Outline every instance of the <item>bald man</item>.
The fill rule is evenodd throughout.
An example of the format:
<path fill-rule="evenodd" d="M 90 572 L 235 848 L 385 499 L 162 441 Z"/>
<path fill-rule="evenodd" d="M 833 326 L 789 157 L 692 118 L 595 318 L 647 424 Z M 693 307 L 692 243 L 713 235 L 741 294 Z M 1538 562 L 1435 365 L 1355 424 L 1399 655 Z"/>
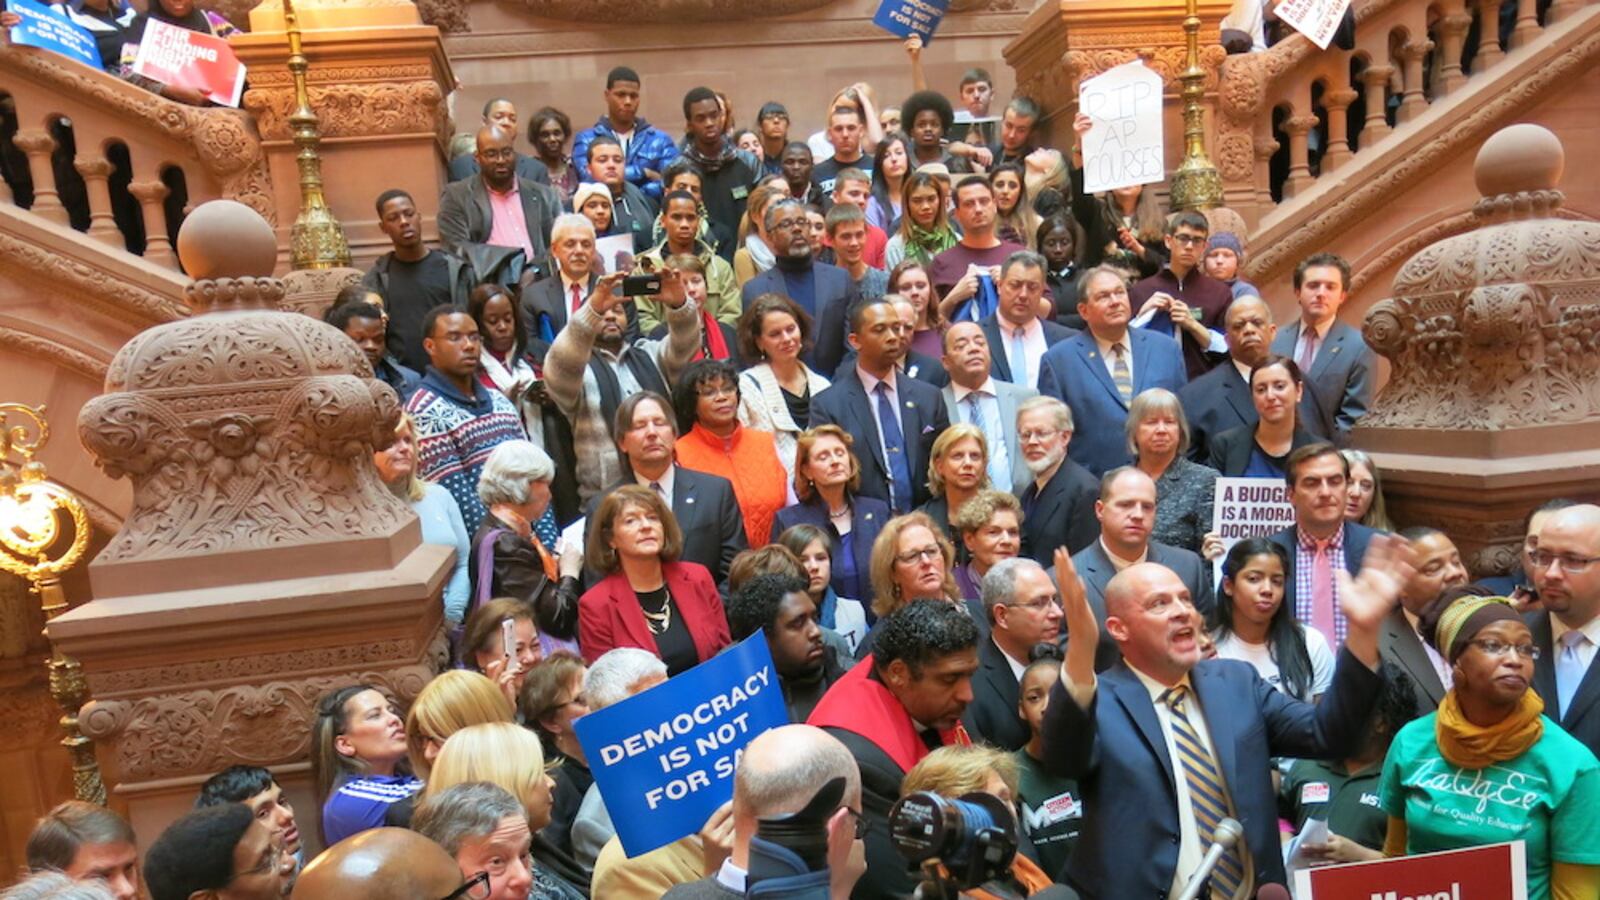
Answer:
<path fill-rule="evenodd" d="M 292 900 L 436 900 L 449 896 L 464 884 L 455 860 L 437 844 L 412 831 L 398 828 L 379 828 L 366 831 L 337 843 L 310 862 L 301 873 L 292 895 Z"/>
<path fill-rule="evenodd" d="M 517 176 L 513 133 L 489 124 L 477 131 L 475 157 L 479 167 L 478 175 L 449 184 L 441 194 L 437 225 L 443 248 L 465 259 L 480 282 L 490 281 L 507 285 L 543 278 L 553 221 L 562 210 L 559 195 L 554 188 Z"/>
<path fill-rule="evenodd" d="M 1248 387 L 1249 371 L 1270 354 L 1270 345 L 1278 332 L 1270 309 L 1259 296 L 1247 295 L 1234 300 L 1224 314 L 1225 339 L 1229 349 L 1230 364 L 1219 365 L 1182 387 L 1177 393 L 1191 430 L 1190 458 L 1203 462 L 1209 458 L 1210 443 L 1217 435 L 1234 428 L 1256 424 L 1258 419 Z"/>
<path fill-rule="evenodd" d="M 1201 622 L 1184 582 L 1166 566 L 1147 562 L 1125 567 L 1106 586 L 1106 628 L 1120 650 L 1123 660 L 1095 677 L 1095 640 L 1070 639 L 1061 678 L 1052 691 L 1042 729 L 1045 767 L 1053 774 L 1078 780 L 1085 797 L 1086 819 L 1064 876 L 1085 898 L 1177 895 L 1198 871 L 1222 817 L 1244 823 L 1240 848 L 1224 854 L 1211 880 L 1211 897 L 1253 896 L 1264 883 L 1287 884 L 1279 846 L 1276 805 L 1270 774 L 1272 757 L 1342 759 L 1356 752 L 1378 688 L 1378 632 L 1410 574 L 1410 548 L 1404 541 L 1386 536 L 1376 539 L 1357 578 L 1341 572 L 1340 599 L 1351 628 L 1330 689 L 1314 707 L 1270 687 L 1247 662 L 1201 658 Z M 1095 635 L 1101 627 L 1068 555 L 1058 550 L 1055 561 L 1070 635 Z M 1142 847 L 1148 854 L 1139 866 L 1128 863 L 1127 847 Z"/>
<path fill-rule="evenodd" d="M 827 818 L 829 886 L 832 897 L 846 897 L 865 869 L 864 845 L 854 834 L 861 807 L 861 785 L 858 764 L 843 743 L 818 727 L 796 724 L 769 730 L 753 740 L 744 750 L 736 769 L 733 807 L 734 841 L 731 855 L 718 872 L 700 880 L 674 887 L 663 896 L 672 900 L 733 900 L 744 896 L 752 843 L 760 819 L 794 814 L 804 808 L 823 786 L 835 778 L 846 779 L 842 805 Z"/>
<path fill-rule="evenodd" d="M 1523 616 L 1541 652 L 1535 666 L 1534 687 L 1545 704 L 1546 714 L 1593 751 L 1600 754 L 1600 675 L 1593 664 L 1600 646 L 1600 506 L 1580 504 L 1550 513 L 1539 526 L 1536 545 L 1531 542 L 1526 556 L 1531 566 L 1528 573 L 1539 593 L 1544 610 Z"/>

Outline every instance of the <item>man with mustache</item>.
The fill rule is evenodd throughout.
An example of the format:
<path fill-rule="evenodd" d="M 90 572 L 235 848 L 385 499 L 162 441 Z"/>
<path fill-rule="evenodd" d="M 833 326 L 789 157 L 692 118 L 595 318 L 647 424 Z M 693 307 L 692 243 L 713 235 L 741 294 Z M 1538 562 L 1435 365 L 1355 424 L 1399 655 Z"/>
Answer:
<path fill-rule="evenodd" d="M 1260 885 L 1287 883 L 1279 839 L 1270 757 L 1344 758 L 1355 754 L 1379 689 L 1378 632 L 1410 574 L 1410 550 L 1405 541 L 1385 536 L 1376 540 L 1359 577 L 1340 576 L 1340 601 L 1351 631 L 1336 667 L 1333 685 L 1314 707 L 1270 687 L 1247 662 L 1201 659 L 1202 623 L 1187 587 L 1170 568 L 1146 561 L 1120 571 L 1107 586 L 1105 628 L 1118 645 L 1123 661 L 1096 675 L 1095 642 L 1073 636 L 1098 634 L 1102 626 L 1065 550 L 1056 551 L 1058 589 L 1064 600 L 1069 635 L 1067 657 L 1050 696 L 1042 727 L 1044 767 L 1056 776 L 1077 779 L 1085 798 L 1085 821 L 1064 876 L 1067 883 L 1087 898 L 1177 896 L 1190 883 L 1226 817 L 1243 824 L 1243 837 L 1216 862 L 1205 897 L 1252 898 Z M 1129 864 L 1129 848 L 1140 848 L 1138 864 Z"/>
<path fill-rule="evenodd" d="M 1259 296 L 1249 295 L 1234 300 L 1224 315 L 1225 338 L 1230 359 L 1183 386 L 1177 393 L 1191 430 L 1190 458 L 1200 461 L 1209 459 L 1211 442 L 1221 433 L 1244 426 L 1254 426 L 1258 421 L 1249 386 L 1249 373 L 1272 353 L 1270 349 L 1277 332 L 1270 307 Z"/>
<path fill-rule="evenodd" d="M 819 373 L 834 373 L 846 353 L 846 320 L 852 304 L 858 295 L 849 273 L 844 268 L 815 261 L 807 235 L 808 227 L 805 206 L 794 200 L 781 200 L 770 204 L 765 213 L 765 224 L 775 257 L 775 264 L 745 284 L 741 292 L 742 308 L 748 308 L 755 298 L 767 293 L 776 293 L 793 299 L 812 320 L 816 337 L 812 352 L 805 359 L 806 364 Z"/>

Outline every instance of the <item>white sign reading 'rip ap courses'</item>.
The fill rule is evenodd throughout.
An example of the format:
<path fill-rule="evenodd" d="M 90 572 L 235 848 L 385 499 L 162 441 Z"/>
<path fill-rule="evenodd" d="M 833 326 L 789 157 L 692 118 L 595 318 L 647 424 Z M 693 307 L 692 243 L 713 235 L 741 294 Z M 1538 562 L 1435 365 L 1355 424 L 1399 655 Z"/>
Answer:
<path fill-rule="evenodd" d="M 1123 187 L 1159 182 L 1166 178 L 1162 106 L 1163 84 L 1160 75 L 1136 60 L 1108 70 L 1080 85 L 1079 109 L 1093 120 L 1093 126 L 1083 139 L 1085 190 L 1091 194 Z"/>

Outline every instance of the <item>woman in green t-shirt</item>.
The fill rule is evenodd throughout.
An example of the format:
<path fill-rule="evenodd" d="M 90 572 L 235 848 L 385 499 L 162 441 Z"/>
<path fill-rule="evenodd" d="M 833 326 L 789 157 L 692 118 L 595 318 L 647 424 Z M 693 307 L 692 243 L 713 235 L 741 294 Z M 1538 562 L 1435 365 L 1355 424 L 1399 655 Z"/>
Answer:
<path fill-rule="evenodd" d="M 1385 760 L 1379 801 L 1390 819 L 1384 853 L 1390 856 L 1441 851 L 1518 840 L 1526 844 L 1528 898 L 1600 898 L 1600 801 L 1600 766 L 1592 752 L 1543 715 L 1544 703 L 1529 689 L 1538 652 L 1530 632 L 1507 598 L 1483 596 L 1480 589 L 1468 587 L 1449 590 L 1421 617 L 1420 631 L 1451 664 L 1454 685 L 1436 712 L 1411 722 L 1397 734 Z"/>

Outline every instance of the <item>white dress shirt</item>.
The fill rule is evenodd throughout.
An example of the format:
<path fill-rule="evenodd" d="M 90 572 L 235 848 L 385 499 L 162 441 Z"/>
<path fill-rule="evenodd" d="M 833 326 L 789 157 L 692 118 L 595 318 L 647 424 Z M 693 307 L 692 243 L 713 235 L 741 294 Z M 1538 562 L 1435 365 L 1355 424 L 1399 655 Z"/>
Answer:
<path fill-rule="evenodd" d="M 879 407 L 877 391 L 880 380 L 857 365 L 856 371 L 867 396 L 868 409 L 877 431 L 879 445 L 884 457 L 885 471 L 892 472 L 892 467 L 889 463 L 886 444 L 878 411 Z M 909 453 L 909 447 L 912 436 L 906 434 L 898 400 L 896 373 L 892 369 L 887 377 L 881 380 L 887 387 L 888 400 L 900 425 L 903 443 L 903 452 Z"/>
<path fill-rule="evenodd" d="M 1037 318 L 1030 319 L 1028 323 L 1020 328 L 997 314 L 996 323 L 1000 331 L 1004 350 L 1012 376 L 1012 383 L 1037 389 L 1041 361 L 1048 348 L 1041 321 Z M 1015 336 L 1019 329 L 1022 333 L 1022 360 L 1015 356 Z"/>
<path fill-rule="evenodd" d="M 637 484 L 650 489 L 653 483 L 660 485 L 664 501 L 670 510 L 674 499 L 675 465 L 669 465 L 662 476 L 653 480 L 645 477 L 635 470 L 634 473 Z"/>

